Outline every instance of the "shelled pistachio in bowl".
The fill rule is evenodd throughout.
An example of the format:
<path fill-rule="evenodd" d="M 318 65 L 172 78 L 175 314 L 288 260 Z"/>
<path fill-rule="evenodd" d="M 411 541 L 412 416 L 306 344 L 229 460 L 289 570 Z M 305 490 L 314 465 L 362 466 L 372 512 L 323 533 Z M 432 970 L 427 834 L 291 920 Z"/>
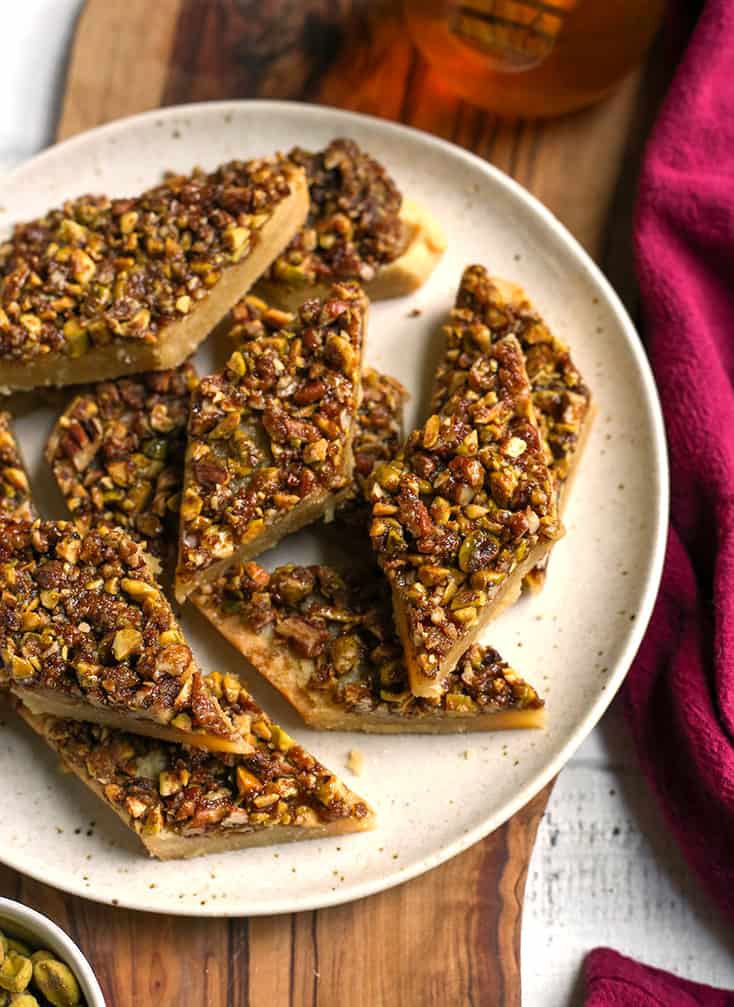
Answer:
<path fill-rule="evenodd" d="M 104 998 L 88 963 L 71 939 L 47 918 L 19 903 L 0 898 L 0 1007 L 104 1007 Z"/>

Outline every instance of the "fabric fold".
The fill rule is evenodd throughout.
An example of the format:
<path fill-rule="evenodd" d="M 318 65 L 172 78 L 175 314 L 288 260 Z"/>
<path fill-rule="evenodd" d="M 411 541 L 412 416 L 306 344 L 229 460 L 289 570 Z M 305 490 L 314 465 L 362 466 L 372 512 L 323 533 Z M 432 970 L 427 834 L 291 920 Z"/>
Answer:
<path fill-rule="evenodd" d="M 724 913 L 734 920 L 734 442 L 734 68 L 734 4 L 729 0 L 709 0 L 698 22 L 659 117 L 645 155 L 639 191 L 635 239 L 647 348 L 659 391 L 668 437 L 671 477 L 671 525 L 661 591 L 646 635 L 624 689 L 626 712 L 644 773 L 655 791 L 671 829 L 688 860 Z"/>
<path fill-rule="evenodd" d="M 586 999 L 585 1007 L 730 1007 L 734 1001 L 732 994 L 720 989 L 686 980 L 659 969 L 639 963 L 608 948 L 599 948 L 589 954 L 586 960 L 584 971 Z"/>

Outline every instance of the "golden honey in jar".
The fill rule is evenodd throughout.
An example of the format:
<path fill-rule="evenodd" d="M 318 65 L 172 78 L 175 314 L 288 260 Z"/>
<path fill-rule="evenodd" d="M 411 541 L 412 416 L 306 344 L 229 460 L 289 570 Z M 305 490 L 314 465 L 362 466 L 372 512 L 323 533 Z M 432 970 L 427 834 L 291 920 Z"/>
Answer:
<path fill-rule="evenodd" d="M 405 16 L 413 41 L 447 86 L 464 98 L 504 116 L 548 117 L 575 110 L 600 100 L 642 59 L 657 30 L 664 12 L 664 0 L 464 0 L 404 0 Z"/>

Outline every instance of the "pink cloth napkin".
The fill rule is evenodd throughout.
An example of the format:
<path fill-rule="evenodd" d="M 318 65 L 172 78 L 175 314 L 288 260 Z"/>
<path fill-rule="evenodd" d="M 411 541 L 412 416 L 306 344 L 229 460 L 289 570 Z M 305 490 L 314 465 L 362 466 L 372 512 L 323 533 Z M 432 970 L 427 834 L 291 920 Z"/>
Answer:
<path fill-rule="evenodd" d="M 734 995 L 723 990 L 677 978 L 666 972 L 640 964 L 609 949 L 600 948 L 590 954 L 585 962 L 586 1007 L 733 1007 Z"/>
<path fill-rule="evenodd" d="M 646 343 L 659 390 L 668 434 L 671 474 L 671 523 L 662 586 L 648 631 L 627 680 L 624 693 L 627 716 L 644 772 L 683 853 L 723 913 L 734 919 L 734 0 L 707 0 L 663 108 L 646 153 L 640 185 L 636 231 L 638 273 L 644 308 Z M 734 994 L 697 985 L 641 965 L 603 948 L 587 958 L 588 1007 L 734 1006 Z"/>
<path fill-rule="evenodd" d="M 670 532 L 662 587 L 649 628 L 625 686 L 626 709 L 641 763 L 684 854 L 724 913 L 734 919 L 734 385 L 734 0 L 709 0 L 699 19 L 657 123 L 645 157 L 639 193 L 636 238 L 639 280 L 644 304 L 646 341 L 664 412 L 669 444 L 672 492 Z"/>

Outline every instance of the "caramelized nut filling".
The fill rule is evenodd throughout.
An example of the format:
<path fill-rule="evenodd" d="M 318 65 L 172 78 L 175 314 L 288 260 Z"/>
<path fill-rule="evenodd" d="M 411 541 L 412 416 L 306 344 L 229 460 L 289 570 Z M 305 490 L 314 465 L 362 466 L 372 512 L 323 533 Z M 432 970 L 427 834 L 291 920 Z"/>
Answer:
<path fill-rule="evenodd" d="M 0 517 L 23 519 L 33 519 L 35 512 L 31 497 L 30 486 L 17 442 L 12 429 L 12 418 L 8 412 L 0 412 Z"/>
<path fill-rule="evenodd" d="M 411 695 L 402 647 L 395 631 L 388 586 L 377 570 L 345 578 L 327 566 L 282 566 L 270 573 L 253 562 L 236 566 L 195 598 L 204 611 L 213 607 L 222 617 L 233 617 L 261 639 L 267 639 L 273 654 L 285 650 L 294 662 L 307 662 L 311 672 L 305 688 L 352 712 L 362 714 L 389 714 L 399 718 L 415 718 L 440 713 L 472 714 L 540 708 L 543 704 L 534 689 L 490 647 L 472 645 L 446 679 L 440 697 L 430 698 Z M 269 667 L 267 656 L 246 655 L 267 679 Z"/>
<path fill-rule="evenodd" d="M 466 638 L 468 645 L 514 570 L 542 543 L 550 544 L 560 533 L 554 489 L 534 415 L 528 379 L 520 346 L 512 335 L 493 343 L 487 327 L 470 319 L 462 327 L 463 352 L 454 355 L 450 343 L 445 364 L 441 367 L 434 405 L 442 410 L 433 414 L 420 429 L 413 432 L 396 460 L 377 466 L 371 492 L 373 503 L 370 537 L 378 560 L 392 587 L 399 629 L 411 673 L 438 681 L 450 670 L 445 663 Z"/>
<path fill-rule="evenodd" d="M 365 295 L 356 284 L 337 284 L 324 299 L 307 299 L 297 315 L 272 308 L 254 296 L 247 297 L 235 308 L 232 336 L 237 346 L 222 372 L 203 379 L 192 397 L 186 469 L 181 508 L 181 535 L 176 590 L 184 597 L 197 577 L 215 563 L 234 559 L 241 549 L 253 556 L 293 527 L 283 522 L 299 505 L 314 501 L 322 513 L 336 501 L 332 494 L 349 486 L 353 467 L 351 445 L 360 394 L 362 347 L 367 306 Z"/>
<path fill-rule="evenodd" d="M 404 249 L 405 241 L 400 215 L 402 196 L 383 167 L 350 139 L 335 139 L 322 151 L 314 153 L 295 147 L 287 157 L 305 170 L 309 186 L 310 208 L 306 225 L 293 239 L 284 253 L 276 259 L 267 274 L 268 279 L 292 285 L 308 285 L 348 280 L 366 283 L 374 278 L 379 267 L 398 258 Z"/>
<path fill-rule="evenodd" d="M 92 724 L 54 718 L 44 718 L 44 735 L 65 761 L 100 788 L 105 800 L 128 817 L 130 826 L 144 837 L 159 835 L 164 829 L 187 837 L 229 830 L 293 826 L 350 819 L 363 820 L 372 814 L 367 804 L 356 797 L 329 771 L 276 724 L 259 707 L 235 676 L 214 673 L 204 680 L 204 688 L 211 702 L 218 703 L 229 718 L 241 724 L 252 751 L 246 755 L 213 753 Z"/>
<path fill-rule="evenodd" d="M 396 379 L 368 367 L 364 371 L 362 377 L 362 400 L 357 414 L 355 432 L 352 447 L 354 458 L 354 484 L 351 493 L 340 507 L 338 513 L 339 519 L 362 525 L 368 522 L 370 513 L 368 495 L 370 478 L 375 467 L 380 462 L 389 461 L 397 455 L 403 440 L 403 408 L 408 396 L 406 389 Z"/>
<path fill-rule="evenodd" d="M 46 458 L 77 526 L 83 533 L 98 524 L 124 528 L 134 539 L 144 542 L 152 555 L 163 559 L 176 541 L 190 396 L 198 381 L 193 365 L 186 363 L 174 370 L 155 372 L 98 384 L 74 399 L 57 422 L 46 449 Z"/>
<path fill-rule="evenodd" d="M 568 347 L 552 333 L 524 296 L 509 297 L 494 283 L 484 266 L 474 265 L 464 271 L 451 321 L 445 331 L 458 357 L 466 330 L 465 323 L 472 318 L 487 326 L 493 342 L 511 334 L 517 338 L 523 350 L 538 424 L 547 450 L 550 469 L 559 487 L 565 482 L 591 402 L 591 394 L 571 357 Z M 439 374 L 434 409 L 438 407 L 445 394 L 445 379 Z"/>
<path fill-rule="evenodd" d="M 79 703 L 80 716 L 107 711 L 131 715 L 143 730 L 145 720 L 181 731 L 238 739 L 239 731 L 207 689 L 165 595 L 150 573 L 144 550 L 121 530 L 99 526 L 82 535 L 72 522 L 24 521 L 0 520 L 0 654 L 4 676 L 12 691 L 30 691 Z"/>

